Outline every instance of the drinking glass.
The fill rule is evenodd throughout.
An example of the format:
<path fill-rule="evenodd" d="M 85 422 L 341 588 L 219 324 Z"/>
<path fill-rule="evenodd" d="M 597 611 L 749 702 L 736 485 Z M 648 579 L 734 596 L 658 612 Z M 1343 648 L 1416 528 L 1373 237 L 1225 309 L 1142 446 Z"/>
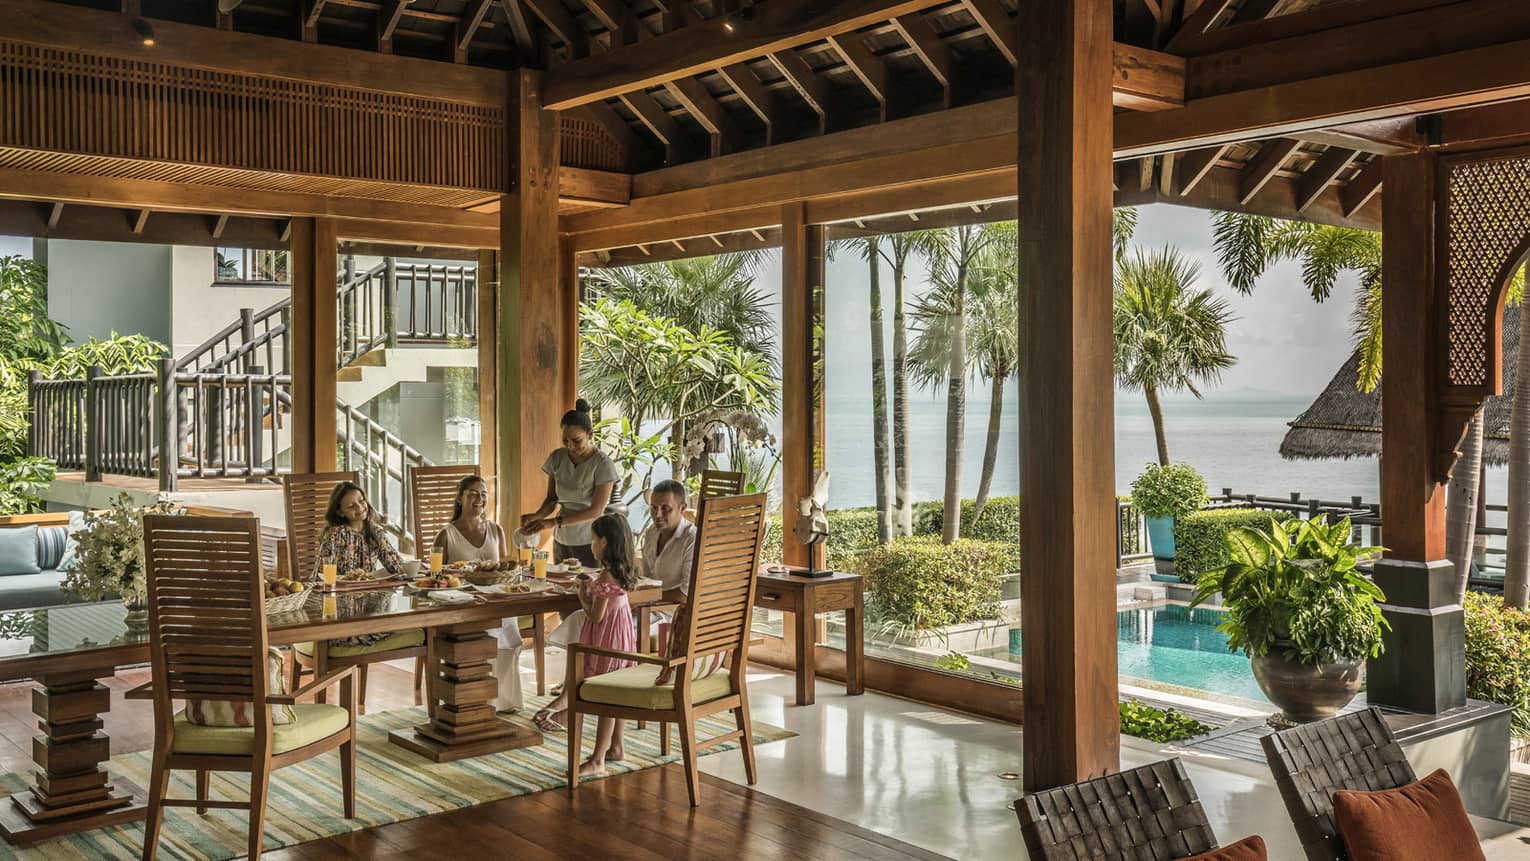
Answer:
<path fill-rule="evenodd" d="M 433 574 L 439 573 L 442 569 L 444 562 L 444 553 L 441 551 L 433 551 L 429 555 L 430 572 Z"/>
<path fill-rule="evenodd" d="M 519 549 L 519 561 L 520 567 L 525 568 L 530 566 L 532 561 L 533 549 L 528 546 L 521 546 Z"/>
<path fill-rule="evenodd" d="M 533 553 L 532 559 L 533 575 L 535 579 L 542 580 L 546 580 L 549 554 L 545 551 L 537 551 Z"/>
<path fill-rule="evenodd" d="M 331 593 L 324 595 L 321 611 L 323 620 L 334 620 L 337 616 L 337 598 L 335 594 Z"/>
<path fill-rule="evenodd" d="M 337 578 L 337 565 L 334 563 L 326 563 L 322 565 L 321 574 L 323 585 L 327 588 L 334 588 Z"/>

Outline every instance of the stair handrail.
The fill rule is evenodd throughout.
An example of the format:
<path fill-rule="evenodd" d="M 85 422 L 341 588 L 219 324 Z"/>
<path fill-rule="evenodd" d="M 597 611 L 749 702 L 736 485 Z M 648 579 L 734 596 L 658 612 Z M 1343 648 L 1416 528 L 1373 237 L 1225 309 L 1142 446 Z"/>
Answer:
<path fill-rule="evenodd" d="M 239 317 L 176 362 L 176 371 L 219 371 L 227 368 L 246 356 L 280 338 L 284 372 L 290 370 L 289 340 L 291 297 L 288 296 L 259 311 L 241 309 Z M 237 334 L 242 334 L 244 339 L 237 347 L 227 347 L 227 340 Z M 252 333 L 256 324 L 265 324 L 264 330 L 258 335 Z M 226 347 L 223 355 L 212 355 L 219 345 Z M 268 321 L 273 317 L 280 317 L 281 321 L 273 327 Z M 263 367 L 275 368 L 275 361 L 268 361 Z M 205 365 L 202 360 L 209 357 Z"/>

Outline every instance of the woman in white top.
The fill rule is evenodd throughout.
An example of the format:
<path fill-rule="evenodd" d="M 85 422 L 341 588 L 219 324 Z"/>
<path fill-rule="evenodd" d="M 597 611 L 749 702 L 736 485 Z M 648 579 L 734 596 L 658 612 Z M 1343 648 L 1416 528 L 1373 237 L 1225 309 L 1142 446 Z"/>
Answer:
<path fill-rule="evenodd" d="M 510 550 L 501 527 L 487 517 L 488 489 L 486 481 L 478 476 L 467 476 L 459 483 L 452 520 L 436 537 L 432 549 L 443 553 L 445 562 L 496 562 L 508 557 Z M 523 641 L 517 617 L 504 619 L 496 634 L 498 649 L 493 670 L 499 682 L 499 692 L 494 704 L 499 711 L 516 711 L 524 706 L 519 667 L 519 660 Z"/>
<path fill-rule="evenodd" d="M 539 508 L 521 518 L 521 530 L 528 535 L 554 527 L 553 561 L 560 563 L 567 559 L 576 559 L 584 566 L 598 569 L 600 565 L 591 548 L 591 524 L 606 512 L 618 475 L 615 463 L 595 446 L 589 403 L 580 398 L 574 409 L 565 413 L 561 421 L 563 446 L 549 454 L 541 468 L 548 478 L 546 497 Z"/>
<path fill-rule="evenodd" d="M 656 484 L 650 493 L 649 504 L 653 525 L 645 534 L 641 549 L 641 562 L 646 577 L 657 580 L 662 584 L 664 602 L 686 603 L 691 581 L 697 535 L 696 526 L 684 516 L 687 502 L 685 485 L 670 478 Z M 670 621 L 670 613 L 654 613 L 653 624 Z"/>

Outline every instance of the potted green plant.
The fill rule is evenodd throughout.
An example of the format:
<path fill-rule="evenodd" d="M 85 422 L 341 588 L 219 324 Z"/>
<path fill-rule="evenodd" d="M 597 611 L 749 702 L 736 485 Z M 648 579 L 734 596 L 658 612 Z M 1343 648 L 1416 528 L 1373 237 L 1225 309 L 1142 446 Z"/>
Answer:
<path fill-rule="evenodd" d="M 1132 505 L 1145 517 L 1156 570 L 1161 574 L 1172 574 L 1175 555 L 1174 536 L 1174 520 L 1200 510 L 1207 503 L 1206 482 L 1195 469 L 1187 464 L 1172 464 L 1164 465 L 1149 463 L 1132 484 Z"/>
<path fill-rule="evenodd" d="M 176 510 L 170 502 L 162 501 L 146 507 L 137 507 L 127 493 L 115 497 L 106 511 L 87 513 L 84 528 L 76 535 L 77 549 L 74 564 L 66 570 L 61 587 L 87 601 L 97 601 L 114 595 L 119 596 L 128 609 L 130 621 L 145 617 L 147 605 L 146 571 L 144 557 L 142 516 L 146 513 L 171 513 Z"/>
<path fill-rule="evenodd" d="M 1385 594 L 1357 569 L 1357 560 L 1385 548 L 1353 545 L 1349 518 L 1331 524 L 1317 519 L 1284 525 L 1272 518 L 1268 528 L 1238 528 L 1226 535 L 1231 564 L 1205 573 L 1198 580 L 1193 607 L 1220 591 L 1228 613 L 1218 629 L 1227 636 L 1230 650 L 1242 650 L 1250 657 L 1254 676 L 1270 701 L 1280 708 L 1283 720 L 1300 724 L 1332 716 L 1358 693 L 1365 660 L 1382 653 L 1382 630 L 1390 628 L 1378 606 Z"/>

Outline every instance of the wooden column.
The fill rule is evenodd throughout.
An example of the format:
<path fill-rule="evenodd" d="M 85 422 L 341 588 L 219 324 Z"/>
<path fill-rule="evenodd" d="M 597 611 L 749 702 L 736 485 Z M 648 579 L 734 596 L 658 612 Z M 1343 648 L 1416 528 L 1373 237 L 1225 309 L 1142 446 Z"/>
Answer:
<path fill-rule="evenodd" d="M 490 497 L 487 512 L 494 512 L 500 523 L 504 523 L 500 502 L 506 495 L 500 492 L 501 474 L 497 460 L 498 390 L 498 313 L 497 300 L 499 287 L 498 254 L 494 249 L 481 249 L 478 254 L 477 272 L 478 356 L 478 388 L 480 407 L 480 450 L 478 459 L 481 473 L 489 478 Z"/>
<path fill-rule="evenodd" d="M 292 417 L 293 473 L 336 471 L 337 429 L 336 413 L 337 329 L 336 306 L 337 274 L 337 237 L 334 221 L 324 218 L 295 218 L 291 220 L 290 265 L 292 284 L 292 371 L 293 413 Z"/>
<path fill-rule="evenodd" d="M 824 566 L 824 545 L 809 548 L 797 542 L 793 532 L 798 499 L 811 496 L 815 471 L 824 467 L 824 430 L 823 330 L 824 236 L 822 227 L 805 223 L 805 205 L 796 202 L 782 207 L 782 440 L 782 494 L 783 562 L 788 565 L 820 567 Z"/>
<path fill-rule="evenodd" d="M 1026 791 L 1054 787 L 1119 769 L 1115 596 L 1111 220 L 1112 191 L 1111 0 L 1051 0 L 1020 3 L 1017 90 L 1019 108 L 1020 288 L 1025 331 L 1020 380 L 1024 741 L 1023 780 Z"/>
<path fill-rule="evenodd" d="M 1444 377 L 1439 332 L 1443 331 L 1435 262 L 1436 159 L 1432 153 L 1383 158 L 1383 278 L 1386 288 L 1383 316 L 1386 395 L 1383 399 L 1381 478 L 1383 542 L 1390 550 L 1375 568 L 1374 579 L 1388 597 L 1382 609 L 1393 629 L 1383 636 L 1384 655 L 1369 662 L 1366 691 L 1370 702 L 1432 714 L 1465 703 L 1464 614 L 1454 597 L 1453 565 L 1445 558 L 1445 487 L 1435 458 L 1441 450 L 1438 389 Z"/>
<path fill-rule="evenodd" d="M 521 514 L 534 510 L 545 496 L 546 476 L 539 470 L 547 454 L 561 445 L 560 416 L 574 405 L 577 368 L 569 361 L 570 345 L 577 340 L 575 294 L 559 277 L 567 277 L 557 232 L 558 114 L 540 108 L 541 73 L 529 70 L 509 71 L 507 189 L 501 206 L 498 376 L 496 398 L 498 410 L 497 451 L 501 492 L 500 506 L 502 522 L 516 524 Z"/>

